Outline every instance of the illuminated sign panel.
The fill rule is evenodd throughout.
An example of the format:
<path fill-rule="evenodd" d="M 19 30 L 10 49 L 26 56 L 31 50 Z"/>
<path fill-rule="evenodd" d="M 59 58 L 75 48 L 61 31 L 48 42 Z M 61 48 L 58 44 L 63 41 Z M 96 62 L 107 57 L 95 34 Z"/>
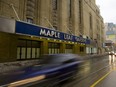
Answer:
<path fill-rule="evenodd" d="M 56 39 L 68 41 L 77 42 L 81 43 L 90 44 L 90 40 L 88 39 L 84 39 L 86 38 L 76 36 L 61 32 L 57 31 L 42 27 L 34 25 L 21 22 L 17 21 L 16 22 L 16 31 L 15 32 L 17 33 L 29 35 L 39 36 L 44 37 Z"/>

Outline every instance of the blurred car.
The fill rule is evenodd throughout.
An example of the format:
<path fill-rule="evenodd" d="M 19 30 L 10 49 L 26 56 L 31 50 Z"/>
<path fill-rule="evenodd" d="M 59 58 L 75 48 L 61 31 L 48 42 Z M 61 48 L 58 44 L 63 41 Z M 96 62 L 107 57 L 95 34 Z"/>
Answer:
<path fill-rule="evenodd" d="M 78 67 L 83 61 L 81 57 L 77 55 L 73 54 L 47 54 L 49 55 L 45 55 L 41 57 L 41 61 L 37 64 L 30 67 L 28 67 L 19 71 L 15 72 L 11 75 L 8 77 L 7 77 L 9 82 L 7 82 L 9 86 L 10 87 L 27 87 L 27 85 L 30 86 L 33 84 L 33 87 L 36 87 L 36 84 L 38 84 L 37 87 L 46 87 L 45 85 L 47 85 L 47 87 L 51 87 L 55 87 L 55 84 L 57 84 L 61 82 L 65 81 L 69 79 L 71 79 L 77 76 L 75 76 L 78 71 Z M 21 74 L 15 75 L 17 74 L 14 74 L 18 72 L 22 72 Z M 42 78 L 38 80 L 36 77 L 40 77 Z M 34 78 L 34 80 L 31 79 Z M 16 76 L 13 76 L 14 75 Z M 36 78 L 36 81 L 35 79 Z M 30 82 L 31 81 L 33 82 Z M 42 86 L 43 85 L 45 86 Z"/>
<path fill-rule="evenodd" d="M 33 69 L 35 69 L 35 70 L 39 68 L 44 71 L 45 75 L 46 73 L 46 78 L 53 78 L 55 82 L 58 81 L 56 82 L 60 82 L 70 79 L 72 79 L 77 76 L 74 76 L 77 74 L 79 65 L 83 62 L 83 61 L 82 57 L 79 56 L 75 54 L 47 54 L 49 55 L 44 55 L 41 57 L 41 61 L 40 61 L 39 65 L 35 65 Z"/>

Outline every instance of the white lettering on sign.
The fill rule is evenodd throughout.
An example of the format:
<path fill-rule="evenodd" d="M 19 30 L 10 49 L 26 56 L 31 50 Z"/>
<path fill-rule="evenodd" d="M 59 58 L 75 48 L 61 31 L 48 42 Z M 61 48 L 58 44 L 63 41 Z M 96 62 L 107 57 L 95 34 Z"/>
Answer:
<path fill-rule="evenodd" d="M 64 39 L 67 40 L 72 40 L 73 38 L 73 36 L 72 35 L 64 34 Z"/>
<path fill-rule="evenodd" d="M 75 37 L 75 39 L 78 43 L 80 41 L 79 37 Z"/>
<path fill-rule="evenodd" d="M 84 42 L 85 44 L 86 41 L 87 40 L 81 37 L 75 37 L 75 40 L 78 42 Z"/>
<path fill-rule="evenodd" d="M 40 35 L 46 35 L 46 33 L 45 29 L 43 30 L 42 28 L 40 31 Z"/>
<path fill-rule="evenodd" d="M 40 35 L 45 36 L 57 38 L 60 38 L 60 33 L 55 31 L 45 30 L 46 29 L 41 29 L 40 31 Z"/>

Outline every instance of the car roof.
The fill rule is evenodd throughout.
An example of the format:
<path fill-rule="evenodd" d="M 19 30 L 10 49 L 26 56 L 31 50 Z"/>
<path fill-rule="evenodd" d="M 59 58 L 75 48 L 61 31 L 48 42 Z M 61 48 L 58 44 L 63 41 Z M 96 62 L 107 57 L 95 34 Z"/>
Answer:
<path fill-rule="evenodd" d="M 48 55 L 44 55 L 44 58 L 49 61 L 51 60 L 53 62 L 64 62 L 70 60 L 75 60 L 73 59 L 77 60 L 81 60 L 82 58 L 79 56 L 75 54 L 46 54 Z"/>

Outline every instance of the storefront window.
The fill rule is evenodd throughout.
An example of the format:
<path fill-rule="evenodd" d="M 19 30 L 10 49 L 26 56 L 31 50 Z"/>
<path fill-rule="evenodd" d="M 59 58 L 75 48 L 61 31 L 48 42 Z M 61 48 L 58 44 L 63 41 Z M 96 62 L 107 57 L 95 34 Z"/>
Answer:
<path fill-rule="evenodd" d="M 40 53 L 40 48 L 41 42 L 37 41 L 27 40 L 18 40 L 17 51 L 17 59 L 26 59 L 39 58 L 41 51 Z"/>
<path fill-rule="evenodd" d="M 80 46 L 80 52 L 84 52 L 84 47 Z"/>
<path fill-rule="evenodd" d="M 69 44 L 66 44 L 65 54 L 66 53 L 73 53 L 73 45 Z"/>
<path fill-rule="evenodd" d="M 58 43 L 49 42 L 48 45 L 49 50 L 48 48 L 49 52 L 49 54 L 52 54 L 59 53 L 60 48 L 60 44 Z"/>

